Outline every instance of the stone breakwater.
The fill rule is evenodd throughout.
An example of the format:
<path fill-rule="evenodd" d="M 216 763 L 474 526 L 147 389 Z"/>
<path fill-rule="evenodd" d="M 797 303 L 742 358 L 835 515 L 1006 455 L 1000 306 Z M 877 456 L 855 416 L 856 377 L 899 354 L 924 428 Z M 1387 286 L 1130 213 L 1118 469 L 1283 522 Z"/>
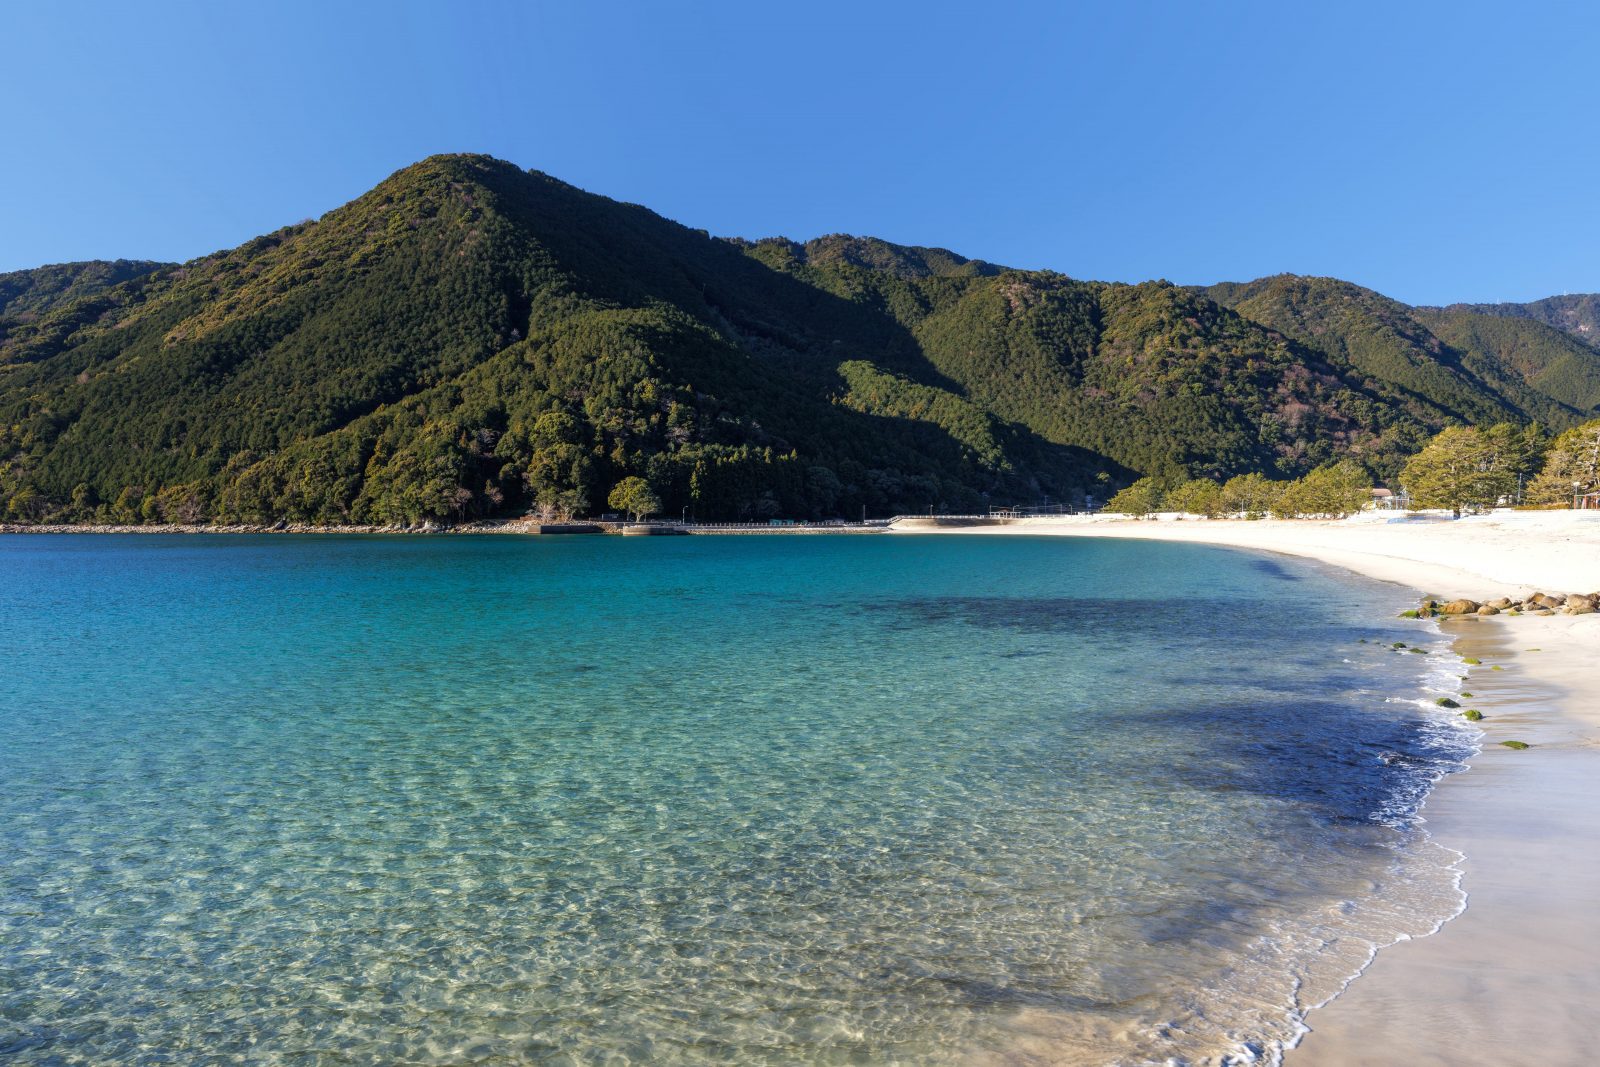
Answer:
<path fill-rule="evenodd" d="M 1469 599 L 1442 601 L 1432 598 L 1424 598 L 1419 608 L 1403 613 L 1404 617 L 1429 618 L 1444 616 L 1505 616 L 1534 615 L 1538 616 L 1595 614 L 1600 611 L 1600 592 L 1591 593 L 1551 594 L 1536 592 L 1522 598 L 1503 597 L 1481 602 Z"/>
<path fill-rule="evenodd" d="M 510 519 L 451 524 L 430 521 L 413 524 L 365 524 L 321 525 L 283 521 L 266 524 L 57 524 L 0 523 L 0 534 L 39 533 L 110 534 L 417 534 L 527 533 L 540 524 L 529 519 Z"/>

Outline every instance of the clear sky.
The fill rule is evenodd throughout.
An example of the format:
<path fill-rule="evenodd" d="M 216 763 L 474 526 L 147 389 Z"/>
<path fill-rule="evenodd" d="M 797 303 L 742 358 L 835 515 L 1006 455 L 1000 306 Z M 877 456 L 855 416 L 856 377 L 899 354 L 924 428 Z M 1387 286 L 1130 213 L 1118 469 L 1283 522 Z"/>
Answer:
<path fill-rule="evenodd" d="M 188 259 L 338 206 L 414 160 L 441 151 L 483 151 L 722 235 L 810 237 L 831 232 L 869 234 L 1087 278 L 1198 283 L 1287 271 L 1342 276 L 1412 302 L 1485 301 L 1599 290 L 1600 4 L 1356 3 L 965 3 L 796 0 L 656 3 L 294 0 L 106 3 L 38 1 L 0 8 L 0 93 L 7 104 L 0 183 L 0 271 L 82 258 Z"/>

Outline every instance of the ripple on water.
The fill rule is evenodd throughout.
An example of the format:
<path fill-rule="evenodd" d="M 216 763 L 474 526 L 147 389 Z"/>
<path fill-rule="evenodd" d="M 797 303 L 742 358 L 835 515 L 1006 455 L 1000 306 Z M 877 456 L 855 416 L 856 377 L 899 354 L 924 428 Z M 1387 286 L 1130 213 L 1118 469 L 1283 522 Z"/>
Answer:
<path fill-rule="evenodd" d="M 1383 941 L 1425 930 L 1455 906 L 1453 872 L 1411 819 L 1428 783 L 1465 752 L 1463 732 L 1413 704 L 1429 666 L 1356 638 L 1387 636 L 1388 593 L 1304 567 L 1189 546 L 948 539 L 592 539 L 576 545 L 506 539 L 148 539 L 1 538 L 0 620 L 17 679 L 0 698 L 0 843 L 8 855 L 0 904 L 0 1056 L 22 1063 L 569 1063 L 912 1064 L 1222 1058 L 1292 1036 L 1295 1009 L 1332 993 Z"/>

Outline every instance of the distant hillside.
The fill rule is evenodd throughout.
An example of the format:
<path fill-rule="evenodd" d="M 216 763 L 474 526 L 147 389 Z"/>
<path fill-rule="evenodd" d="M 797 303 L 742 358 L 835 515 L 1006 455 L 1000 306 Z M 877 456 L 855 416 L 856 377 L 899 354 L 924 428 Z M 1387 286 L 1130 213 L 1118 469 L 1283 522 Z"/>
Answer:
<path fill-rule="evenodd" d="M 1535 319 L 1480 314 L 1458 308 L 1444 309 L 1416 308 L 1417 317 L 1449 345 L 1510 369 L 1534 389 L 1569 408 L 1588 415 L 1600 414 L 1600 352 L 1571 335 Z"/>
<path fill-rule="evenodd" d="M 65 263 L 0 274 L 0 345 L 4 345 L 12 333 L 22 331 L 42 316 L 64 306 L 96 296 L 116 285 L 152 272 L 167 265 L 153 261 L 130 260 Z"/>
<path fill-rule="evenodd" d="M 71 301 L 96 294 L 115 285 L 168 265 L 154 261 L 134 260 L 65 263 L 0 274 L 0 319 L 18 320 L 32 318 Z"/>
<path fill-rule="evenodd" d="M 1531 319 L 1561 331 L 1590 346 L 1600 348 L 1600 294 L 1571 294 L 1551 297 L 1526 303 L 1470 304 L 1455 304 L 1443 309 L 1428 309 L 1505 317 Z"/>
<path fill-rule="evenodd" d="M 1525 324 L 1484 322 L 1484 316 L 1411 307 L 1339 279 L 1280 275 L 1250 282 L 1213 285 L 1203 291 L 1247 317 L 1350 363 L 1398 397 L 1423 401 L 1466 423 L 1487 423 L 1508 418 L 1564 428 L 1592 411 L 1600 397 L 1592 392 L 1592 380 L 1600 375 L 1600 354 L 1532 321 Z"/>
<path fill-rule="evenodd" d="M 1429 434 L 1451 421 L 1572 423 L 1588 388 L 1580 352 L 1547 358 L 1520 348 L 1443 340 L 1411 309 L 1331 279 L 1275 279 L 1196 292 L 1159 282 L 1123 286 L 1008 269 L 939 250 L 838 235 L 807 242 L 723 240 L 485 156 L 442 156 L 405 168 L 351 204 L 213 256 L 121 276 L 92 271 L 16 289 L 27 310 L 0 335 L 0 501 L 25 517 L 408 522 L 519 513 L 537 504 L 595 514 L 623 476 L 647 477 L 672 515 L 688 508 L 703 518 L 858 515 L 1105 495 L 1140 475 L 1293 474 L 1344 456 L 1388 474 Z"/>

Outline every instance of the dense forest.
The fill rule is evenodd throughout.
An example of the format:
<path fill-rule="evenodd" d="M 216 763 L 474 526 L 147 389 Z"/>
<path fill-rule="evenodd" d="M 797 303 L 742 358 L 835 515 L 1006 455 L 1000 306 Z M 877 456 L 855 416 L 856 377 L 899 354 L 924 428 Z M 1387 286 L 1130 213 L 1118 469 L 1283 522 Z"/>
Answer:
<path fill-rule="evenodd" d="M 413 523 L 527 513 L 594 515 L 624 483 L 670 516 L 686 510 L 703 519 L 817 518 L 1105 498 L 1146 476 L 1166 486 L 1252 474 L 1288 480 L 1340 461 L 1388 479 L 1439 430 L 1462 423 L 1567 430 L 1600 411 L 1600 352 L 1592 347 L 1593 303 L 1411 308 L 1340 280 L 1284 276 L 1205 288 L 1100 283 L 997 266 L 943 251 L 838 235 L 810 241 L 721 239 L 485 156 L 425 159 L 329 214 L 181 265 L 124 261 L 54 266 L 0 276 L 0 505 L 18 521 Z"/>

